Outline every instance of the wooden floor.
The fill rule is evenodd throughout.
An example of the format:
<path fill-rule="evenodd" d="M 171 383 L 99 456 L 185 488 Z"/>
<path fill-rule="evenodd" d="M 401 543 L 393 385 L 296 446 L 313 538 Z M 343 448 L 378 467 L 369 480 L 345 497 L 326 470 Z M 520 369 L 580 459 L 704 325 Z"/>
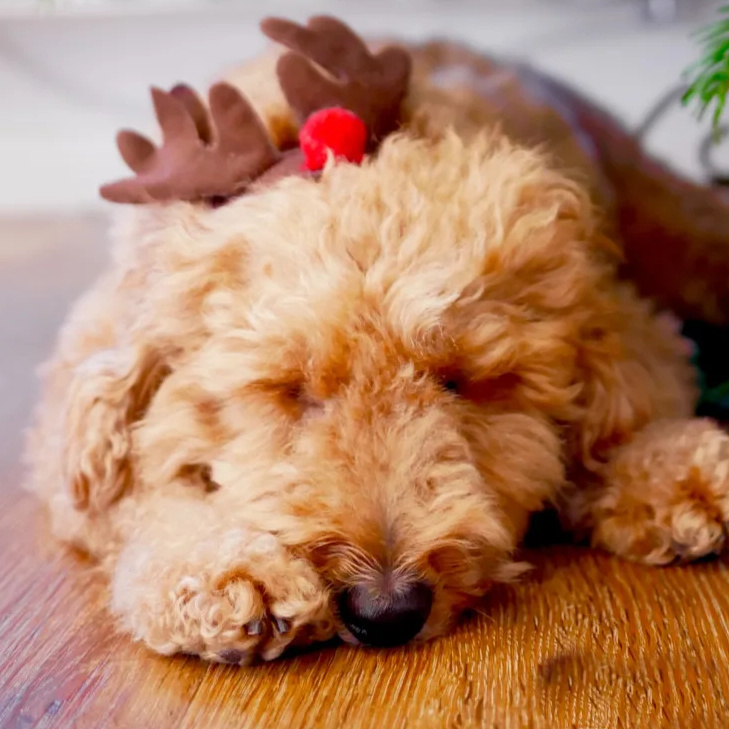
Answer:
<path fill-rule="evenodd" d="M 35 503 L 18 489 L 21 477 L 18 459 L 21 435 L 34 394 L 32 368 L 46 352 L 66 306 L 100 266 L 105 254 L 103 224 L 96 218 L 0 222 L 0 727 L 158 728 L 273 729 L 368 727 L 374 729 L 496 727 L 500 728 L 587 729 L 662 727 L 709 729 L 729 726 L 729 561 L 657 570 L 642 569 L 586 550 L 552 548 L 530 555 L 537 567 L 519 586 L 494 593 L 484 604 L 482 614 L 465 623 L 454 635 L 420 648 L 376 652 L 334 646 L 261 667 L 245 669 L 208 665 L 193 659 L 158 657 L 116 635 L 104 609 L 104 588 L 88 565 L 43 538 L 44 520 Z"/>

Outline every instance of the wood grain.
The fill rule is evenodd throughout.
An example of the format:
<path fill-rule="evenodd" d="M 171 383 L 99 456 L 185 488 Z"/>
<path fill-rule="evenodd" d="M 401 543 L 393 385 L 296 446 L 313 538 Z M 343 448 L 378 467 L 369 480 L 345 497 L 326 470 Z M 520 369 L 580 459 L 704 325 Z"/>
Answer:
<path fill-rule="evenodd" d="M 0 246 L 7 244 L 9 230 L 20 245 L 29 238 L 24 255 L 0 257 L 0 629 L 0 727 L 158 728 L 268 729 L 274 727 L 359 728 L 540 728 L 675 727 L 679 729 L 729 727 L 729 563 L 718 562 L 656 570 L 638 567 L 586 550 L 553 547 L 528 554 L 537 567 L 520 585 L 494 593 L 484 602 L 482 613 L 465 622 L 455 634 L 423 647 L 370 652 L 336 645 L 268 665 L 244 669 L 209 665 L 194 659 L 158 657 L 116 635 L 104 608 L 104 586 L 84 559 L 59 549 L 44 537 L 44 518 L 33 501 L 19 490 L 18 452 L 21 431 L 34 395 L 32 367 L 44 354 L 69 302 L 99 268 L 104 256 L 102 220 L 86 218 L 73 221 L 0 221 Z"/>

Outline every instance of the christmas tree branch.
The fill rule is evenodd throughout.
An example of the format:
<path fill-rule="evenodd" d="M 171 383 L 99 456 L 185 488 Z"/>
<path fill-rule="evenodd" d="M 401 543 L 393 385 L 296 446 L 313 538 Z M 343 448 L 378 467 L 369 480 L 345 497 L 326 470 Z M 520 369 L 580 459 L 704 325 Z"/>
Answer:
<path fill-rule="evenodd" d="M 690 85 L 682 99 L 684 106 L 693 103 L 697 108 L 699 118 L 703 117 L 707 111 L 713 108 L 712 119 L 713 128 L 718 134 L 720 121 L 725 109 L 729 87 L 729 6 L 724 6 L 718 10 L 723 17 L 712 25 L 698 32 L 697 37 L 702 47 L 702 58 L 685 72 L 690 80 Z"/>

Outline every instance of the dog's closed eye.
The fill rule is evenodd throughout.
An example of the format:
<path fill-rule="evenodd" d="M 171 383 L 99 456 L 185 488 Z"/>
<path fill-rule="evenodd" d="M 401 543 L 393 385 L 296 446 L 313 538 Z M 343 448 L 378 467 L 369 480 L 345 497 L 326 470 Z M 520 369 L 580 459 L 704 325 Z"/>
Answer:
<path fill-rule="evenodd" d="M 318 398 L 303 378 L 293 376 L 278 380 L 259 380 L 249 386 L 249 392 L 264 396 L 265 402 L 275 403 L 278 408 L 294 419 L 298 419 L 308 412 L 321 409 L 323 405 L 323 398 Z"/>
<path fill-rule="evenodd" d="M 183 466 L 179 471 L 178 476 L 191 485 L 202 488 L 207 494 L 218 490 L 220 486 L 213 478 L 211 465 L 200 463 L 193 463 Z"/>
<path fill-rule="evenodd" d="M 440 385 L 444 390 L 466 399 L 476 402 L 504 400 L 512 396 L 514 390 L 520 382 L 519 376 L 513 373 L 505 373 L 492 377 L 474 380 L 461 371 L 450 369 L 438 373 L 437 378 Z"/>
<path fill-rule="evenodd" d="M 308 412 L 320 410 L 323 406 L 323 401 L 314 395 L 304 382 L 297 381 L 297 382 L 288 383 L 282 387 L 282 392 L 283 396 L 287 401 L 295 406 L 299 415 L 302 416 Z"/>

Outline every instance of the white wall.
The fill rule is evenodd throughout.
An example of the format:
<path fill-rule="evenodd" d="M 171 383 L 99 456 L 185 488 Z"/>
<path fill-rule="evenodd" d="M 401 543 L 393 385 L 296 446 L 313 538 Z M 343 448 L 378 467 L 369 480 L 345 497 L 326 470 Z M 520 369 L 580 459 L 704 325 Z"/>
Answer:
<path fill-rule="evenodd" d="M 176 2 L 156 0 L 115 2 L 45 0 L 44 8 L 56 1 L 51 11 L 39 12 L 37 2 L 0 2 L 0 212 L 84 209 L 100 205 L 96 192 L 98 184 L 126 173 L 114 146 L 114 134 L 123 125 L 155 133 L 147 92 L 149 84 L 168 86 L 182 79 L 202 88 L 220 69 L 258 52 L 265 45 L 256 24 L 264 14 L 282 14 L 302 20 L 312 13 L 334 12 L 364 33 L 395 33 L 415 39 L 436 35 L 460 38 L 485 49 L 527 58 L 565 78 L 611 106 L 634 124 L 654 100 L 678 80 L 682 71 L 694 58 L 697 50 L 688 34 L 699 18 L 694 17 L 670 23 L 647 23 L 636 1 L 560 0 L 487 0 L 463 2 L 456 0 L 338 0 L 271 2 Z M 688 112 L 677 111 L 652 135 L 651 144 L 689 174 L 699 175 L 694 146 L 700 130 Z M 692 9 L 706 8 L 707 2 L 691 0 Z"/>

